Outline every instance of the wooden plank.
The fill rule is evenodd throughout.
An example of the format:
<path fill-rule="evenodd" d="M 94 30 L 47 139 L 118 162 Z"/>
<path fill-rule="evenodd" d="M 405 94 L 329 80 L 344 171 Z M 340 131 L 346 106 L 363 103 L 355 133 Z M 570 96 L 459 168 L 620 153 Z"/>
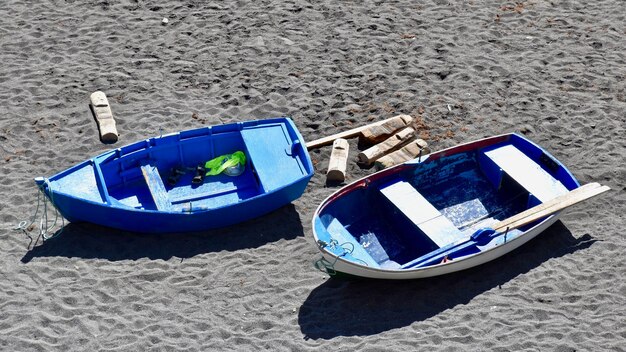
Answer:
<path fill-rule="evenodd" d="M 171 210 L 172 205 L 169 199 L 167 191 L 156 167 L 146 162 L 142 162 L 141 167 L 142 173 L 150 192 L 156 206 L 157 210 L 162 211 L 166 211 Z"/>
<path fill-rule="evenodd" d="M 327 176 L 327 180 L 333 181 L 337 181 L 341 182 L 345 180 L 345 176 L 347 165 L 347 161 L 349 149 L 349 145 L 347 140 L 342 138 L 338 138 L 333 143 L 333 149 L 330 157 L 329 164 L 326 176 Z"/>
<path fill-rule="evenodd" d="M 505 228 L 509 225 L 517 221 L 542 210 L 559 204 L 562 200 L 561 195 L 545 203 L 536 206 L 499 222 L 495 226 L 499 228 Z M 581 186 L 565 194 L 564 196 L 570 196 L 575 195 L 585 191 L 601 187 L 599 183 L 592 182 Z"/>
<path fill-rule="evenodd" d="M 409 144 L 398 150 L 382 157 L 381 157 L 375 161 L 375 167 L 379 170 L 395 165 L 414 159 L 420 155 L 420 154 L 425 155 L 429 153 L 428 145 L 427 142 L 421 139 L 416 140 L 409 143 Z"/>
<path fill-rule="evenodd" d="M 333 143 L 333 141 L 339 138 L 349 138 L 354 137 L 360 134 L 364 130 L 370 127 L 382 124 L 394 118 L 392 118 L 355 128 L 329 136 L 325 137 L 306 143 L 306 147 L 310 150 Z"/>
<path fill-rule="evenodd" d="M 405 181 L 399 181 L 392 184 L 380 188 L 380 192 L 402 213 L 439 247 L 443 247 L 460 239 L 462 232 L 448 219 L 414 188 L 411 184 Z"/>
<path fill-rule="evenodd" d="M 376 125 L 363 130 L 361 133 L 362 140 L 366 141 L 371 144 L 376 144 L 381 142 L 388 138 L 400 130 L 410 125 L 413 119 L 410 115 L 397 115 L 390 120 L 382 124 Z"/>
<path fill-rule="evenodd" d="M 116 123 L 113 117 L 109 103 L 105 93 L 96 90 L 90 97 L 91 105 L 99 130 L 101 141 L 105 143 L 115 143 L 118 139 L 118 133 L 116 127 Z"/>
<path fill-rule="evenodd" d="M 529 209 L 514 216 L 494 224 L 493 229 L 499 232 L 520 227 L 528 224 L 583 201 L 594 197 L 609 190 L 609 186 L 602 186 L 597 183 L 591 183 L 580 187 L 565 194 L 552 199 L 552 200 Z"/>
<path fill-rule="evenodd" d="M 547 172 L 537 163 L 513 145 L 510 144 L 485 152 L 485 156 L 491 159 L 500 168 L 543 203 L 551 199 L 556 196 L 559 196 L 568 192 L 564 185 Z"/>
<path fill-rule="evenodd" d="M 411 127 L 406 127 L 384 141 L 365 150 L 358 154 L 358 159 L 361 164 L 369 165 L 381 157 L 389 153 L 398 149 L 415 137 L 415 130 Z"/>
<path fill-rule="evenodd" d="M 438 210 L 427 200 L 409 183 L 405 181 L 399 181 L 380 188 L 380 192 L 399 210 L 412 222 L 417 226 L 418 226 L 422 223 L 435 218 L 441 216 L 441 212 Z"/>

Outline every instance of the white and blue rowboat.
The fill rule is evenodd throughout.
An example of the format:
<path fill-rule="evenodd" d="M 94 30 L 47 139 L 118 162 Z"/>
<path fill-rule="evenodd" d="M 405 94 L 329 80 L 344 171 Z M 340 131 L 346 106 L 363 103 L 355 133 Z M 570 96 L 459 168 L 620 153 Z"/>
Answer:
<path fill-rule="evenodd" d="M 435 276 L 467 269 L 493 260 L 523 245 L 557 221 L 561 209 L 604 192 L 608 187 L 593 183 L 581 187 L 579 183 L 564 165 L 539 146 L 518 134 L 508 134 L 481 140 L 440 151 L 368 176 L 342 188 L 323 201 L 316 211 L 312 221 L 314 240 L 323 256 L 315 265 L 332 275 L 344 274 L 362 277 L 388 279 L 409 279 Z"/>

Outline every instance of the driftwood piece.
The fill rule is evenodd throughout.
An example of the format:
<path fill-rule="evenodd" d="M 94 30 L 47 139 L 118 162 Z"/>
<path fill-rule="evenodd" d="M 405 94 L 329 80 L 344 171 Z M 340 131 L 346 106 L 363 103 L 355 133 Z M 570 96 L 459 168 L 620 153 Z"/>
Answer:
<path fill-rule="evenodd" d="M 388 138 L 395 133 L 403 128 L 409 126 L 413 119 L 410 115 L 398 115 L 388 120 L 384 123 L 379 125 L 371 126 L 365 129 L 361 133 L 361 138 L 365 141 L 371 144 L 376 144 L 381 142 Z"/>
<path fill-rule="evenodd" d="M 363 164 L 369 165 L 381 157 L 401 147 L 413 138 L 415 134 L 415 130 L 411 127 L 406 127 L 381 143 L 373 146 L 358 154 L 358 161 Z"/>
<path fill-rule="evenodd" d="M 91 105 L 99 130 L 101 141 L 105 143 L 115 143 L 118 139 L 118 133 L 116 127 L 116 123 L 113 117 L 111 109 L 106 95 L 102 91 L 97 91 L 90 95 Z"/>
<path fill-rule="evenodd" d="M 323 146 L 333 143 L 333 141 L 339 138 L 347 138 L 354 137 L 360 134 L 363 130 L 373 126 L 379 125 L 385 123 L 394 118 L 390 118 L 385 120 L 376 122 L 366 125 L 355 128 L 329 136 L 325 137 L 306 143 L 306 146 L 309 150 Z"/>
<path fill-rule="evenodd" d="M 375 161 L 375 167 L 379 170 L 408 161 L 414 159 L 420 155 L 425 155 L 430 153 L 427 142 L 421 139 L 417 139 L 411 142 L 402 148 L 396 151 L 382 157 Z"/>
<path fill-rule="evenodd" d="M 342 138 L 338 138 L 333 143 L 333 148 L 331 154 L 327 174 L 327 180 L 334 181 L 344 181 L 347 164 L 348 153 L 349 149 L 349 145 L 347 140 Z"/>

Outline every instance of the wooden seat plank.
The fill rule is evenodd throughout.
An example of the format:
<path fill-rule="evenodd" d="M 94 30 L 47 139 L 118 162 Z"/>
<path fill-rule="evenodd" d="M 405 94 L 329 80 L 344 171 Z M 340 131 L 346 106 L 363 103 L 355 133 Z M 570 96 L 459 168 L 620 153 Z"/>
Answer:
<path fill-rule="evenodd" d="M 399 181 L 392 184 L 385 186 L 380 189 L 381 193 L 399 210 L 438 246 L 443 247 L 460 239 L 463 235 L 461 231 L 425 198 L 409 183 L 405 181 Z"/>
<path fill-rule="evenodd" d="M 171 210 L 172 206 L 167 191 L 163 182 L 161 178 L 157 168 L 146 161 L 141 163 L 141 167 L 142 173 L 150 192 L 156 206 L 157 210 L 162 211 L 167 211 Z"/>
<path fill-rule="evenodd" d="M 486 151 L 484 154 L 494 162 L 501 169 L 540 201 L 543 203 L 568 192 L 566 187 L 552 176 L 537 163 L 514 146 L 509 144 L 492 150 Z"/>

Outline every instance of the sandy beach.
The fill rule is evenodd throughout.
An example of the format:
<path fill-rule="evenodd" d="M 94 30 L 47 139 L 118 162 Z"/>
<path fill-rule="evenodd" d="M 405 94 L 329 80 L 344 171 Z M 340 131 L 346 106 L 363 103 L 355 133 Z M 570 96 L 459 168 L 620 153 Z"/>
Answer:
<path fill-rule="evenodd" d="M 239 350 L 302 351 L 306 350 L 373 351 L 389 350 L 486 351 L 626 351 L 626 339 L 626 192 L 626 13 L 622 1 L 529 1 L 521 3 L 489 1 L 348 1 L 249 1 L 227 2 L 189 1 L 13 1 L 0 6 L 0 309 L 0 351 L 176 351 Z M 462 272 L 431 279 L 399 282 L 332 280 L 311 265 L 320 256 L 313 242 L 310 222 L 316 206 L 341 185 L 326 185 L 325 175 L 331 146 L 310 151 L 316 172 L 302 198 L 266 216 L 231 227 L 206 232 L 153 235 L 130 233 L 84 223 L 68 223 L 58 237 L 34 245 L 36 230 L 29 237 L 13 228 L 35 212 L 38 197 L 33 177 L 50 176 L 102 152 L 152 136 L 215 124 L 290 115 L 307 141 L 399 114 L 409 114 L 420 120 L 420 134 L 433 151 L 500 133 L 519 132 L 545 148 L 568 167 L 581 183 L 599 182 L 613 188 L 609 193 L 567 210 L 556 224 L 523 247 L 491 263 Z M 98 89 L 107 93 L 120 134 L 117 144 L 102 144 L 89 105 L 89 95 Z M 362 146 L 351 138 L 347 183 L 374 172 L 353 162 Z"/>

